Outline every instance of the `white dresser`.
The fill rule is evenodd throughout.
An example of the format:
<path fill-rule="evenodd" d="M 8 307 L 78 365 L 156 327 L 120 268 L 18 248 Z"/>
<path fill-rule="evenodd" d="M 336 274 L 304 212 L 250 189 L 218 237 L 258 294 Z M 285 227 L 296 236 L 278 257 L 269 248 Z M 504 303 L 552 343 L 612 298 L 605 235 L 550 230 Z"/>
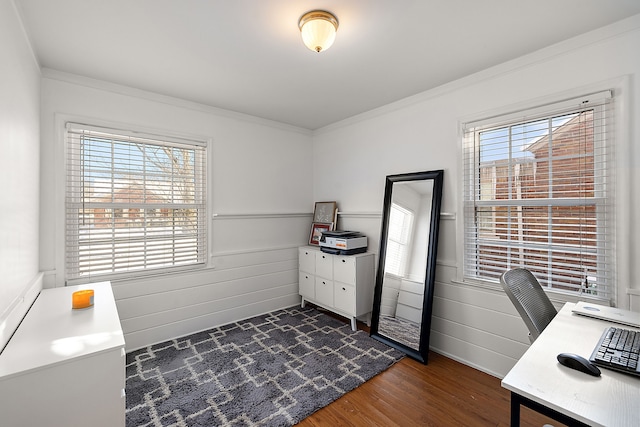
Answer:
<path fill-rule="evenodd" d="M 405 279 L 401 279 L 400 289 L 398 293 L 398 300 L 396 310 L 396 317 L 410 321 L 414 323 L 421 324 L 422 320 L 422 315 L 424 300 L 424 284 L 419 282 Z"/>
<path fill-rule="evenodd" d="M 333 255 L 322 252 L 317 248 L 309 246 L 299 247 L 299 293 L 302 298 L 301 306 L 304 307 L 306 301 L 310 302 L 344 316 L 350 318 L 352 330 L 356 330 L 356 318 L 371 313 L 373 304 L 374 280 L 374 253 L 368 253 L 349 255 Z"/>
<path fill-rule="evenodd" d="M 42 290 L 40 294 L 0 356 L 0 424 L 13 427 L 26 426 L 93 426 L 116 427 L 125 425 L 125 343 L 110 283 L 103 282 L 87 285 Z M 72 292 L 82 289 L 94 289 L 94 307 L 72 311 Z"/>

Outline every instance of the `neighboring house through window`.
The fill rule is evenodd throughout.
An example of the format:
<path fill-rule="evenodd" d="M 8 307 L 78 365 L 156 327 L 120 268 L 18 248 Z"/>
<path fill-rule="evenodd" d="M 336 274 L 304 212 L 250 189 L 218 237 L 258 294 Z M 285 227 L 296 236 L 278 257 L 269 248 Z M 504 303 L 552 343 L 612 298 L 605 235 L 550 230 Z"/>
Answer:
<path fill-rule="evenodd" d="M 202 265 L 206 262 L 206 142 L 187 140 L 67 123 L 66 245 L 66 281 L 82 281 L 92 277 L 109 277 L 156 272 L 166 269 L 185 268 Z"/>
<path fill-rule="evenodd" d="M 465 125 L 464 157 L 464 202 L 465 206 L 464 275 L 466 279 L 496 281 L 503 272 L 513 267 L 524 267 L 532 271 L 546 289 L 571 294 L 583 293 L 604 300 L 613 300 L 615 268 L 614 186 L 612 128 L 610 94 L 605 92 L 506 116 L 494 118 Z"/>

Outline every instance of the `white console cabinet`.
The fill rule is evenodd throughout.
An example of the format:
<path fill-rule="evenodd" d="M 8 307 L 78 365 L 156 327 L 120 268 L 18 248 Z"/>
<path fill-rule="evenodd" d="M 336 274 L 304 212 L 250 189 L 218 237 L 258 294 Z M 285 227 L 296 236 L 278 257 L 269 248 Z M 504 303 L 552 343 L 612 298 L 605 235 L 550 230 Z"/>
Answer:
<path fill-rule="evenodd" d="M 0 355 L 0 425 L 13 427 L 52 426 L 93 426 L 116 427 L 125 425 L 125 343 L 110 283 L 102 282 L 83 286 L 75 286 L 42 290 L 20 325 Z M 94 307 L 72 311 L 72 292 L 82 289 L 94 289 Z"/>
<path fill-rule="evenodd" d="M 353 255 L 336 255 L 325 253 L 316 248 L 309 246 L 299 247 L 299 293 L 302 298 L 301 306 L 304 307 L 306 301 L 310 302 L 344 316 L 350 318 L 352 330 L 356 331 L 356 318 L 366 314 L 370 315 L 373 304 L 374 278 L 374 253 L 365 253 Z"/>

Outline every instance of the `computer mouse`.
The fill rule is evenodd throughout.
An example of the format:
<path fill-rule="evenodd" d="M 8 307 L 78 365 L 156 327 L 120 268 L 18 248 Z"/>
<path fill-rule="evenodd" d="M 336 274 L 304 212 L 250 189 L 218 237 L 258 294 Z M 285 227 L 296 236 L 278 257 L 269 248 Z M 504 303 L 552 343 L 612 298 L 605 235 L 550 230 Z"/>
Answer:
<path fill-rule="evenodd" d="M 559 363 L 570 368 L 583 372 L 593 376 L 600 376 L 601 372 L 599 368 L 588 360 L 581 356 L 576 354 L 570 353 L 562 353 L 557 355 L 557 359 Z"/>

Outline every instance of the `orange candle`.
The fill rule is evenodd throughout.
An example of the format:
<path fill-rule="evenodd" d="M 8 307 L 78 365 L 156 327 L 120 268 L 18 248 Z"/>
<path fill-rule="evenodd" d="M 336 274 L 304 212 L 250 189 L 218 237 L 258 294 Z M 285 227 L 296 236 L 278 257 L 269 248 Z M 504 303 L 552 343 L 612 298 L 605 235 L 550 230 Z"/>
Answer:
<path fill-rule="evenodd" d="M 94 302 L 94 290 L 80 290 L 82 291 L 77 291 L 72 294 L 72 309 L 80 309 L 87 308 L 93 306 Z"/>

